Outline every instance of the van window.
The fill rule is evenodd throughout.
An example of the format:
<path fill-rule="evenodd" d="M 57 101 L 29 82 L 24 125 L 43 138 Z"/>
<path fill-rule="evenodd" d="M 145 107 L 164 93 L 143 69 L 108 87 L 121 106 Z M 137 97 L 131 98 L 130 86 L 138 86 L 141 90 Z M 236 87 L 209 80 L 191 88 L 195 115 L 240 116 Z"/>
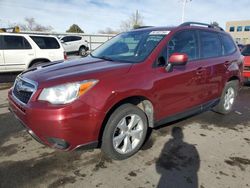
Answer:
<path fill-rule="evenodd" d="M 40 49 L 59 49 L 60 47 L 60 46 L 57 40 L 53 37 L 49 37 L 35 36 L 30 36 L 33 41 L 38 45 Z"/>
<path fill-rule="evenodd" d="M 221 36 L 222 45 L 223 55 L 227 55 L 232 54 L 235 50 L 236 52 L 236 47 L 233 40 L 227 35 L 221 35 Z"/>
<path fill-rule="evenodd" d="M 198 59 L 199 49 L 198 51 L 198 46 L 197 42 L 196 35 L 195 31 L 183 31 L 179 33 L 178 33 L 169 41 L 168 46 L 168 56 L 170 57 L 171 54 L 176 53 L 186 53 L 188 56 L 189 60 L 191 60 Z"/>
<path fill-rule="evenodd" d="M 22 36 L 6 35 L 4 36 L 3 37 L 3 49 L 6 50 L 16 50 L 31 49 L 31 46 L 27 40 Z"/>
<path fill-rule="evenodd" d="M 220 40 L 218 34 L 213 32 L 200 31 L 200 35 L 201 49 L 201 57 L 204 58 L 208 58 L 217 57 L 222 55 L 222 49 Z"/>

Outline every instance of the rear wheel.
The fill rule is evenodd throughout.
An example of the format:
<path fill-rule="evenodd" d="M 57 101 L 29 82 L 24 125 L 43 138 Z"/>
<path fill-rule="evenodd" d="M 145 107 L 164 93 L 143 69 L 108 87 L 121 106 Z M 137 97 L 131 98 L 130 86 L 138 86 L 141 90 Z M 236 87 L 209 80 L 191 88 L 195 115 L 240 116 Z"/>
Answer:
<path fill-rule="evenodd" d="M 233 80 L 228 82 L 227 83 L 223 91 L 220 101 L 218 105 L 214 107 L 214 111 L 223 114 L 227 114 L 231 112 L 237 95 L 238 94 L 239 82 L 237 80 Z"/>
<path fill-rule="evenodd" d="M 34 63 L 29 67 L 31 68 L 35 68 L 43 65 L 49 61 L 39 61 Z"/>
<path fill-rule="evenodd" d="M 131 104 L 124 104 L 115 110 L 108 120 L 106 127 L 103 134 L 102 141 L 102 145 L 101 147 L 103 152 L 109 157 L 113 159 L 122 160 L 127 158 L 131 156 L 137 152 L 141 147 L 145 140 L 148 126 L 147 118 L 144 112 L 136 106 Z"/>
<path fill-rule="evenodd" d="M 86 57 L 87 55 L 87 51 L 85 47 L 80 47 L 79 51 L 79 55 L 83 57 Z"/>

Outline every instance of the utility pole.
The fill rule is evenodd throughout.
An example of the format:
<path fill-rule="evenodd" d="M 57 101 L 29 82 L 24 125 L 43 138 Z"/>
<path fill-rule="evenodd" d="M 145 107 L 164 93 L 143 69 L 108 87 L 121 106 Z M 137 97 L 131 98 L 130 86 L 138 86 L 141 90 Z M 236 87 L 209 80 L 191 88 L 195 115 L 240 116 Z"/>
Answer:
<path fill-rule="evenodd" d="M 181 0 L 182 4 L 182 17 L 181 21 L 183 24 L 185 16 L 185 11 L 186 5 L 187 3 L 193 1 L 191 0 Z"/>
<path fill-rule="evenodd" d="M 137 11 L 136 9 L 135 21 L 135 25 L 138 25 L 139 13 L 138 9 Z"/>

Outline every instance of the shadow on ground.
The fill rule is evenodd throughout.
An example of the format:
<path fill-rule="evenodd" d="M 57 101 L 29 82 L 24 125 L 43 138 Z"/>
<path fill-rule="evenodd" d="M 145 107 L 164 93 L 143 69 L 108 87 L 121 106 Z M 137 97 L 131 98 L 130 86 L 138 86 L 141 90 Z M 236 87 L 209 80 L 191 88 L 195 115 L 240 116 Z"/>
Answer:
<path fill-rule="evenodd" d="M 198 152 L 194 145 L 184 142 L 183 139 L 184 136 L 181 128 L 175 126 L 172 130 L 172 138 L 164 146 L 162 150 L 159 158 L 156 162 L 156 170 L 161 176 L 160 180 L 158 184 L 158 188 L 168 188 L 177 187 L 194 188 L 198 188 L 198 178 L 197 173 L 199 169 L 200 165 L 200 160 Z"/>

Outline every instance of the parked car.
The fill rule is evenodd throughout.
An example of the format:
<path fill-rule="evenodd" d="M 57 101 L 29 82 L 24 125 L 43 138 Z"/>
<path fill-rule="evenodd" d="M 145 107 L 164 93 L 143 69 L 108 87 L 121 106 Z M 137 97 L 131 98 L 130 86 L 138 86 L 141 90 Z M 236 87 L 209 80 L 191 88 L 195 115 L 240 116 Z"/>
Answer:
<path fill-rule="evenodd" d="M 238 47 L 241 52 L 245 46 L 246 45 L 241 44 L 237 44 Z"/>
<path fill-rule="evenodd" d="M 242 52 L 241 52 L 244 57 L 244 66 L 243 75 L 245 79 L 245 81 L 250 81 L 250 44 L 246 45 L 243 49 Z"/>
<path fill-rule="evenodd" d="M 37 66 L 48 62 L 55 61 L 61 61 L 65 59 L 66 55 L 63 48 L 57 38 L 52 36 L 32 35 L 27 34 L 9 33 L 0 33 L 0 72 L 15 72 L 22 71 L 28 68 Z"/>
<path fill-rule="evenodd" d="M 84 57 L 87 56 L 87 53 L 89 49 L 87 41 L 85 40 L 83 36 L 71 36 L 67 35 L 60 38 L 60 42 L 61 41 L 64 48 L 67 53 L 77 53 L 82 56 Z"/>
<path fill-rule="evenodd" d="M 11 110 L 23 124 L 31 135 L 41 142 L 49 146 L 66 151 L 82 147 L 94 147 L 100 145 L 103 152 L 111 158 L 120 160 L 128 158 L 137 152 L 143 144 L 148 130 L 172 121 L 211 109 L 222 114 L 228 114 L 232 109 L 241 83 L 243 66 L 241 54 L 229 34 L 219 28 L 208 24 L 194 23 L 185 23 L 177 27 L 151 27 L 122 33 L 105 43 L 93 52 L 88 57 L 63 64 L 56 64 L 24 72 L 17 78 L 14 85 L 9 91 L 8 96 Z"/>

